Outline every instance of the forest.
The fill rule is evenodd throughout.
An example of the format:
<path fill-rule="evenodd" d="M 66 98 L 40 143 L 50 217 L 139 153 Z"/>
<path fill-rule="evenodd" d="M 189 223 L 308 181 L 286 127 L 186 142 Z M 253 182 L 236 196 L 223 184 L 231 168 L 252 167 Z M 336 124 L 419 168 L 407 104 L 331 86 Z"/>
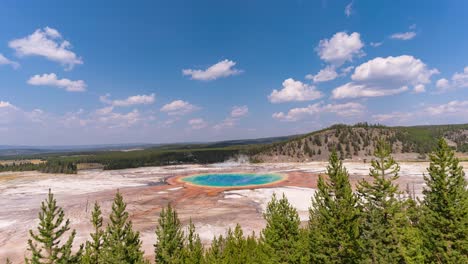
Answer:
<path fill-rule="evenodd" d="M 401 191 L 395 183 L 399 176 L 399 164 L 392 158 L 390 143 L 380 139 L 376 145 L 369 175 L 372 180 L 359 182 L 354 191 L 350 183 L 348 173 L 335 150 L 330 154 L 325 176 L 320 176 L 316 192 L 310 204 L 308 223 L 302 225 L 297 212 L 284 195 L 274 195 L 263 214 L 266 225 L 259 234 L 244 234 L 241 225 L 226 231 L 225 235 L 213 238 L 210 246 L 203 245 L 192 221 L 184 228 L 173 205 L 169 204 L 161 211 L 155 227 L 154 248 L 154 259 L 144 258 L 148 253 L 142 251 L 140 233 L 134 230 L 122 195 L 117 191 L 109 218 L 104 221 L 99 204 L 95 204 L 92 213 L 93 230 L 87 242 L 77 248 L 72 247 L 76 232 L 70 229 L 70 223 L 51 192 L 41 206 L 37 228 L 31 229 L 25 259 L 26 263 L 220 263 L 396 263 L 468 263 L 468 195 L 467 184 L 462 167 L 445 140 L 440 139 L 429 156 L 430 164 L 424 177 L 426 185 L 423 191 L 424 199 L 416 199 L 413 193 Z"/>
<path fill-rule="evenodd" d="M 418 153 L 422 160 L 426 160 L 427 154 L 437 146 L 437 138 L 443 137 L 453 143 L 450 147 L 459 152 L 468 152 L 468 124 L 452 125 L 441 125 L 402 127 L 389 127 L 378 124 L 358 123 L 353 125 L 338 124 L 308 134 L 297 136 L 247 140 L 226 141 L 202 144 L 169 144 L 140 150 L 128 151 L 107 151 L 87 152 L 51 153 L 23 156 L 9 157 L 9 159 L 25 160 L 30 159 L 40 159 L 47 162 L 38 165 L 21 163 L 5 166 L 0 166 L 0 171 L 15 171 L 38 170 L 51 173 L 76 173 L 76 165 L 82 163 L 97 163 L 102 164 L 104 170 L 122 169 L 149 166 L 158 166 L 184 164 L 206 164 L 223 162 L 240 155 L 248 156 L 251 162 L 268 162 L 270 158 L 281 156 L 293 158 L 297 161 L 310 160 L 326 160 L 332 150 L 336 150 L 341 160 L 357 157 L 364 159 L 371 158 L 375 150 L 378 139 L 382 137 L 390 143 L 393 153 Z"/>

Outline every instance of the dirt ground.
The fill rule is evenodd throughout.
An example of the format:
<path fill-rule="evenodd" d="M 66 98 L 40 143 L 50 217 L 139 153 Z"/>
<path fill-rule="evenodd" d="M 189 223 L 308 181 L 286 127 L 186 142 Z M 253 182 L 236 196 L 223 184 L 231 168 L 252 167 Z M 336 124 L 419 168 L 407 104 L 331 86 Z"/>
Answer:
<path fill-rule="evenodd" d="M 77 230 L 76 245 L 85 242 L 91 230 L 90 215 L 95 200 L 101 205 L 105 219 L 107 219 L 115 192 L 119 190 L 123 195 L 135 229 L 140 231 L 143 242 L 143 247 L 149 257 L 152 257 L 155 238 L 154 232 L 160 209 L 170 203 L 176 208 L 184 225 L 192 219 L 204 243 L 208 244 L 214 235 L 224 234 L 227 228 L 234 227 L 239 222 L 247 235 L 254 231 L 257 235 L 264 226 L 262 213 L 273 193 L 284 193 L 297 209 L 302 221 L 308 221 L 308 208 L 316 186 L 318 175 L 325 172 L 326 162 L 304 163 L 238 164 L 228 163 L 201 166 L 195 165 L 152 167 L 109 171 L 95 170 L 82 170 L 77 175 L 47 174 L 35 172 L 0 173 L 0 262 L 7 257 L 20 264 L 25 256 L 29 229 L 33 229 L 37 224 L 37 215 L 40 203 L 46 197 L 49 187 L 56 196 L 59 206 L 64 208 L 66 217 L 70 219 L 72 228 Z M 279 173 L 287 176 L 285 180 L 274 184 L 243 188 L 211 188 L 187 185 L 177 179 L 180 177 L 207 172 L 222 172 Z M 399 183 L 401 188 L 413 190 L 420 197 L 424 183 L 422 175 L 428 166 L 428 162 L 402 162 Z M 353 184 L 368 175 L 370 165 L 359 162 L 345 162 Z M 468 169 L 468 162 L 463 162 L 464 167 Z"/>

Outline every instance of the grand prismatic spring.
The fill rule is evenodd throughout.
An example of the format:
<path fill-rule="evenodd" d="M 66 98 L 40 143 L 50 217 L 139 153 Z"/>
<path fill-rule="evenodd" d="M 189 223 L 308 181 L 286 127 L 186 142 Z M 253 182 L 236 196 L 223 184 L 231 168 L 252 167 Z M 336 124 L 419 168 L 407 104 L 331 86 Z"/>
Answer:
<path fill-rule="evenodd" d="M 252 186 L 268 184 L 274 183 L 283 180 L 284 176 L 277 174 L 265 174 L 243 173 L 222 173 L 220 174 L 214 173 L 210 174 L 204 174 L 194 175 L 182 178 L 181 181 L 200 186 L 215 187 L 235 187 Z"/>

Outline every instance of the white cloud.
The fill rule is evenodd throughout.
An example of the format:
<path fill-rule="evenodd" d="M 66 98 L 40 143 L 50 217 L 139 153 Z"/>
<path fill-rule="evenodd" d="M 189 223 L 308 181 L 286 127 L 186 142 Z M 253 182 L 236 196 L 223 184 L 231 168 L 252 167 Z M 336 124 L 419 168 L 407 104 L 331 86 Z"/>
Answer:
<path fill-rule="evenodd" d="M 193 105 L 188 102 L 180 100 L 176 100 L 172 102 L 163 106 L 161 109 L 162 112 L 165 112 L 170 115 L 184 115 L 195 111 L 199 109 L 200 108 L 194 105 Z"/>
<path fill-rule="evenodd" d="M 443 78 L 439 79 L 436 83 L 436 87 L 440 90 L 438 91 L 444 91 L 449 89 L 450 87 L 450 83 L 447 79 Z"/>
<path fill-rule="evenodd" d="M 308 101 L 318 99 L 324 95 L 320 91 L 316 90 L 316 86 L 309 85 L 290 78 L 285 80 L 282 84 L 283 88 L 280 90 L 273 90 L 269 97 L 270 102 L 274 103 L 278 103 L 296 101 Z"/>
<path fill-rule="evenodd" d="M 0 108 L 9 108 L 16 109 L 16 107 L 9 102 L 5 101 L 0 101 Z"/>
<path fill-rule="evenodd" d="M 237 123 L 238 119 L 229 117 L 225 119 L 220 123 L 212 127 L 216 130 L 220 130 L 222 129 L 234 127 Z"/>
<path fill-rule="evenodd" d="M 385 58 L 379 57 L 373 59 L 358 66 L 351 77 L 352 81 L 332 90 L 332 98 L 339 99 L 348 98 L 369 97 L 384 96 L 397 94 L 408 90 L 408 86 L 418 86 L 418 89 L 421 89 L 421 85 L 429 83 L 432 75 L 439 73 L 437 69 L 430 69 L 420 60 L 408 55 L 404 55 L 395 57 L 390 56 Z"/>
<path fill-rule="evenodd" d="M 342 75 L 346 75 L 354 69 L 354 66 L 349 66 L 345 68 L 344 68 L 341 70 L 342 74 Z"/>
<path fill-rule="evenodd" d="M 346 6 L 344 12 L 347 17 L 350 17 L 353 12 L 353 2 L 351 2 L 347 5 Z"/>
<path fill-rule="evenodd" d="M 308 74 L 305 79 L 309 79 L 314 81 L 315 83 L 320 82 L 324 82 L 333 80 L 338 77 L 338 75 L 335 69 L 336 68 L 332 66 L 328 66 L 322 69 L 315 75 Z"/>
<path fill-rule="evenodd" d="M 382 45 L 384 43 L 382 42 L 372 42 L 369 44 L 373 47 L 378 47 Z"/>
<path fill-rule="evenodd" d="M 320 41 L 318 46 L 316 50 L 321 59 L 336 66 L 340 66 L 347 61 L 352 61 L 353 57 L 358 56 L 363 56 L 364 53 L 361 49 L 364 47 L 364 43 L 361 41 L 359 33 L 355 32 L 349 35 L 345 32 L 337 32 L 332 38 L 328 39 L 324 39 Z"/>
<path fill-rule="evenodd" d="M 401 55 L 403 56 L 394 57 L 390 56 L 385 58 L 379 57 L 373 59 L 367 62 L 362 64 L 356 68 L 352 78 L 353 81 L 364 81 L 368 82 L 389 81 L 393 81 L 399 83 L 405 83 L 415 85 L 421 83 L 429 83 L 432 75 L 438 73 L 438 69 L 428 69 L 427 65 L 420 60 L 408 55 Z"/>
<path fill-rule="evenodd" d="M 231 113 L 231 117 L 236 118 L 244 116 L 248 114 L 249 110 L 247 106 L 245 105 L 243 106 L 234 106 L 232 109 Z"/>
<path fill-rule="evenodd" d="M 151 104 L 155 102 L 155 93 L 148 95 L 139 95 L 129 96 L 128 98 L 120 100 L 110 100 L 109 97 L 109 93 L 104 96 L 100 96 L 100 101 L 107 104 L 118 107 L 124 107 L 136 105 L 144 105 Z"/>
<path fill-rule="evenodd" d="M 458 88 L 464 88 L 468 87 L 468 66 L 466 67 L 465 67 L 463 72 L 462 73 L 458 73 L 458 72 L 453 75 L 452 78 L 453 85 Z"/>
<path fill-rule="evenodd" d="M 393 89 L 382 89 L 379 87 L 374 87 L 363 84 L 358 84 L 350 82 L 336 88 L 332 92 L 332 98 L 335 99 L 353 98 L 368 97 L 376 97 L 393 95 L 398 94 L 404 92 L 408 90 L 408 86 L 403 86 L 399 88 Z"/>
<path fill-rule="evenodd" d="M 391 112 L 393 113 L 383 114 L 378 114 L 372 115 L 372 117 L 375 121 L 380 122 L 386 122 L 397 121 L 401 123 L 407 122 L 409 120 L 414 116 L 414 113 L 410 112 Z"/>
<path fill-rule="evenodd" d="M 207 122 L 204 119 L 200 118 L 196 118 L 188 121 L 188 123 L 191 127 L 191 128 L 196 130 L 204 128 L 207 126 Z"/>
<path fill-rule="evenodd" d="M 61 35 L 57 30 L 47 27 L 43 29 L 37 29 L 35 32 L 28 36 L 23 38 L 13 40 L 9 42 L 9 47 L 15 50 L 18 56 L 41 56 L 46 58 L 49 60 L 57 62 L 67 67 L 67 69 L 71 69 L 78 64 L 83 64 L 83 60 L 70 50 L 71 44 L 67 40 L 63 40 Z"/>
<path fill-rule="evenodd" d="M 27 82 L 28 84 L 38 86 L 52 86 L 60 88 L 70 92 L 82 92 L 86 91 L 86 87 L 87 87 L 86 83 L 82 80 L 78 80 L 74 81 L 64 78 L 63 79 L 59 79 L 55 73 L 49 73 L 51 74 L 36 75 L 32 76 Z"/>
<path fill-rule="evenodd" d="M 425 110 L 431 115 L 449 115 L 454 114 L 459 115 L 463 115 L 468 113 L 468 101 L 460 101 L 457 100 L 449 102 L 448 103 L 435 106 L 427 107 Z"/>
<path fill-rule="evenodd" d="M 15 69 L 16 69 L 20 66 L 18 62 L 12 61 L 4 56 L 4 55 L 0 53 L 0 65 L 10 65 Z"/>
<path fill-rule="evenodd" d="M 239 74 L 243 71 L 233 68 L 236 64 L 236 62 L 229 60 L 223 60 L 211 66 L 205 70 L 193 69 L 183 69 L 182 71 L 183 75 L 191 76 L 191 79 L 197 80 L 201 80 L 205 81 L 214 80 L 222 77 L 226 77 Z"/>
<path fill-rule="evenodd" d="M 462 88 L 467 88 L 468 86 L 468 66 L 466 66 L 463 71 L 463 72 L 459 73 L 457 72 L 453 74 L 450 81 L 444 78 L 440 79 L 436 82 L 436 86 L 439 91 L 439 92 L 443 92 L 447 91 L 451 89 Z"/>
<path fill-rule="evenodd" d="M 419 84 L 415 86 L 413 90 L 415 94 L 416 93 L 422 93 L 426 91 L 425 89 L 425 85 L 421 84 Z"/>
<path fill-rule="evenodd" d="M 390 38 L 395 39 L 404 40 L 408 40 L 413 39 L 416 35 L 416 33 L 412 31 L 409 32 L 397 33 L 391 35 Z"/>
<path fill-rule="evenodd" d="M 347 117 L 362 114 L 366 107 L 361 104 L 352 102 L 341 104 L 330 104 L 324 105 L 323 102 L 313 104 L 309 105 L 303 108 L 294 108 L 289 110 L 286 114 L 283 112 L 273 113 L 273 118 L 283 121 L 297 121 L 309 116 L 316 116 L 320 115 L 324 113 L 333 113 L 339 116 Z"/>

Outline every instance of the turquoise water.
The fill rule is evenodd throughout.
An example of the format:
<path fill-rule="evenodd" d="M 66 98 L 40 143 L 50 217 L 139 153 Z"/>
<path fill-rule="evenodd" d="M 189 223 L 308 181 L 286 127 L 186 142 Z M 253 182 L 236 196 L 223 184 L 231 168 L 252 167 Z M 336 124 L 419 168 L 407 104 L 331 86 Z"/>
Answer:
<path fill-rule="evenodd" d="M 196 185 L 216 187 L 234 187 L 254 185 L 259 185 L 271 183 L 281 180 L 283 177 L 277 174 L 264 174 L 230 173 L 225 174 L 207 174 L 195 175 L 182 178 L 182 181 L 188 182 Z"/>

